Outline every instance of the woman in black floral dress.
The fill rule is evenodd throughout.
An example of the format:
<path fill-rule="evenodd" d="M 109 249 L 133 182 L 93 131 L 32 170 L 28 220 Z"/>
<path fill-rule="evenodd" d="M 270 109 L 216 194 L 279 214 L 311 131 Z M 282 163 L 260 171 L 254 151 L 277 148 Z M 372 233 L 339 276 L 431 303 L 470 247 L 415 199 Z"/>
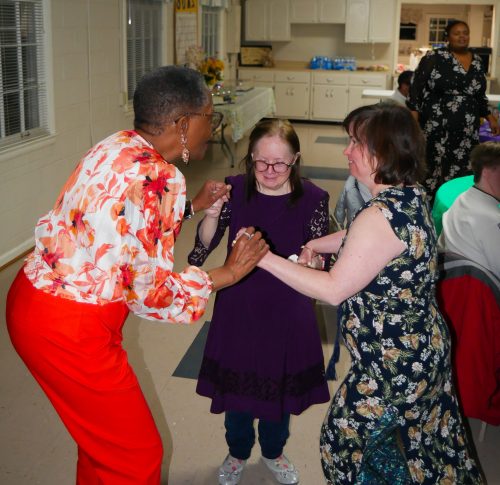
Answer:
<path fill-rule="evenodd" d="M 373 197 L 359 211 L 347 230 L 308 242 L 298 261 L 306 263 L 315 253 L 338 253 L 338 258 L 330 272 L 317 272 L 285 260 L 270 252 L 260 261 L 259 266 L 304 294 L 339 306 L 339 327 L 352 358 L 351 369 L 334 397 L 322 428 L 320 443 L 323 468 L 328 484 L 371 484 L 477 485 L 483 483 L 476 464 L 470 453 L 452 380 L 450 356 L 450 335 L 435 300 L 436 260 L 436 236 L 424 190 L 418 183 L 425 171 L 423 134 L 408 109 L 394 104 L 382 104 L 357 108 L 343 122 L 351 140 L 344 152 L 348 159 L 351 174 L 368 187 Z"/>
<path fill-rule="evenodd" d="M 479 143 L 479 131 L 480 117 L 488 118 L 493 134 L 499 134 L 498 121 L 490 114 L 486 95 L 486 78 L 480 57 L 469 50 L 469 27 L 464 21 L 453 21 L 448 24 L 446 31 L 448 42 L 448 48 L 429 51 L 421 60 L 414 74 L 407 105 L 413 112 L 425 134 L 427 143 L 426 155 L 428 171 L 424 184 L 432 200 L 437 189 L 444 181 L 470 173 L 469 155 L 472 148 Z"/>

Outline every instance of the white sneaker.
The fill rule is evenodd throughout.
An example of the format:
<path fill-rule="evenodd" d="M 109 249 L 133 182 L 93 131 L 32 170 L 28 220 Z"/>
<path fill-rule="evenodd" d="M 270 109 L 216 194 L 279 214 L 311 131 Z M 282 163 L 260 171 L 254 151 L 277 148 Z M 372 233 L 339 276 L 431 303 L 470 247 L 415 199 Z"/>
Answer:
<path fill-rule="evenodd" d="M 288 459 L 283 453 L 282 455 L 274 459 L 269 459 L 262 457 L 263 462 L 265 463 L 268 468 L 273 474 L 277 482 L 281 484 L 285 484 L 290 485 L 299 483 L 299 474 L 295 467 Z"/>
<path fill-rule="evenodd" d="M 239 483 L 241 478 L 241 474 L 246 463 L 246 460 L 242 460 L 235 458 L 228 454 L 223 463 L 219 469 L 219 485 L 235 485 Z"/>

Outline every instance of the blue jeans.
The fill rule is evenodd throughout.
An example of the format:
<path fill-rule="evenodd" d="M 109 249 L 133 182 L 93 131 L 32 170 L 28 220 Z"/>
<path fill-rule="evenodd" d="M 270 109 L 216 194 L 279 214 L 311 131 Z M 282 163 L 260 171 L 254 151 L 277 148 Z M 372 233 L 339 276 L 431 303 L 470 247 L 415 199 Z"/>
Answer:
<path fill-rule="evenodd" d="M 232 456 L 241 460 L 247 460 L 250 456 L 251 450 L 255 442 L 254 416 L 248 413 L 242 412 L 226 411 L 225 416 L 226 440 L 229 447 L 229 452 Z M 258 424 L 259 440 L 262 454 L 265 458 L 272 459 L 279 457 L 283 453 L 283 449 L 289 436 L 289 428 L 290 414 L 284 414 L 281 421 L 269 421 L 260 419 Z"/>

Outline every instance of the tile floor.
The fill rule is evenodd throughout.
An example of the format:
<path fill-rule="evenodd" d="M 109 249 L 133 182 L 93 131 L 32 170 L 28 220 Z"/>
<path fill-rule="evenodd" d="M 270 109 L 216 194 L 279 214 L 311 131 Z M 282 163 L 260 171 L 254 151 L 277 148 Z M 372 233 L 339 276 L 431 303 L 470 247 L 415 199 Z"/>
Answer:
<path fill-rule="evenodd" d="M 227 453 L 224 436 L 223 416 L 209 414 L 209 401 L 195 394 L 195 380 L 171 376 L 200 329 L 200 324 L 186 326 L 166 324 L 156 324 L 130 316 L 125 328 L 124 345 L 151 407 L 164 442 L 166 451 L 162 484 L 179 485 L 202 485 L 215 484 L 217 468 Z M 68 485 L 74 483 L 76 456 L 76 448 L 47 400 L 12 348 L 3 321 L 0 328 L 0 482 L 4 485 Z M 318 442 L 320 426 L 327 409 L 327 404 L 314 406 L 298 417 L 292 417 L 291 434 L 286 451 L 301 472 L 301 485 L 322 485 L 324 481 L 319 461 Z M 346 163 L 342 154 L 343 144 L 317 143 L 318 137 L 344 137 L 339 126 L 309 124 L 296 125 L 301 140 L 305 166 L 312 167 L 346 169 Z M 206 178 L 221 179 L 225 176 L 239 171 L 238 167 L 231 169 L 217 146 L 210 148 L 206 161 L 193 162 L 187 167 L 182 167 L 188 182 L 189 194 L 193 195 Z M 480 423 L 472 419 L 471 426 L 479 458 L 490 485 L 500 484 L 500 427 L 488 427 L 482 444 L 477 441 Z M 241 485 L 274 484 L 270 474 L 259 459 L 259 450 L 256 446 L 241 481 Z M 185 224 L 176 246 L 176 268 L 181 270 L 191 249 L 197 216 Z M 4 321 L 6 292 L 21 263 L 17 262 L 0 272 L 0 314 Z M 330 325 L 334 314 L 329 307 L 325 312 L 319 311 L 319 324 L 324 335 L 325 358 L 329 358 L 331 350 L 331 331 L 326 332 L 324 314 Z M 342 180 L 313 179 L 317 184 L 330 192 L 333 205 L 343 184 Z M 224 252 L 221 245 L 211 256 L 206 264 L 207 268 L 218 265 L 223 260 Z M 339 371 L 341 380 L 349 366 L 347 351 L 342 347 Z M 241 158 L 246 147 L 244 139 L 238 144 L 237 159 Z M 211 318 L 213 299 L 203 320 Z M 336 381 L 330 386 L 333 393 L 338 385 Z"/>

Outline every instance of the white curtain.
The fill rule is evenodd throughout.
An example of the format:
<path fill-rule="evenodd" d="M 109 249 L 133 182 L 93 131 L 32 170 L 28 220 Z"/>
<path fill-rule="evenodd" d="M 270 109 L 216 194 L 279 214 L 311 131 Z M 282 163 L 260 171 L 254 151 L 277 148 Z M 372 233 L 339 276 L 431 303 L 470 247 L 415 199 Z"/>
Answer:
<path fill-rule="evenodd" d="M 409 23 L 418 24 L 423 17 L 423 14 L 422 9 L 416 8 L 407 8 L 403 7 L 401 10 L 401 17 L 400 22 L 403 23 Z"/>

